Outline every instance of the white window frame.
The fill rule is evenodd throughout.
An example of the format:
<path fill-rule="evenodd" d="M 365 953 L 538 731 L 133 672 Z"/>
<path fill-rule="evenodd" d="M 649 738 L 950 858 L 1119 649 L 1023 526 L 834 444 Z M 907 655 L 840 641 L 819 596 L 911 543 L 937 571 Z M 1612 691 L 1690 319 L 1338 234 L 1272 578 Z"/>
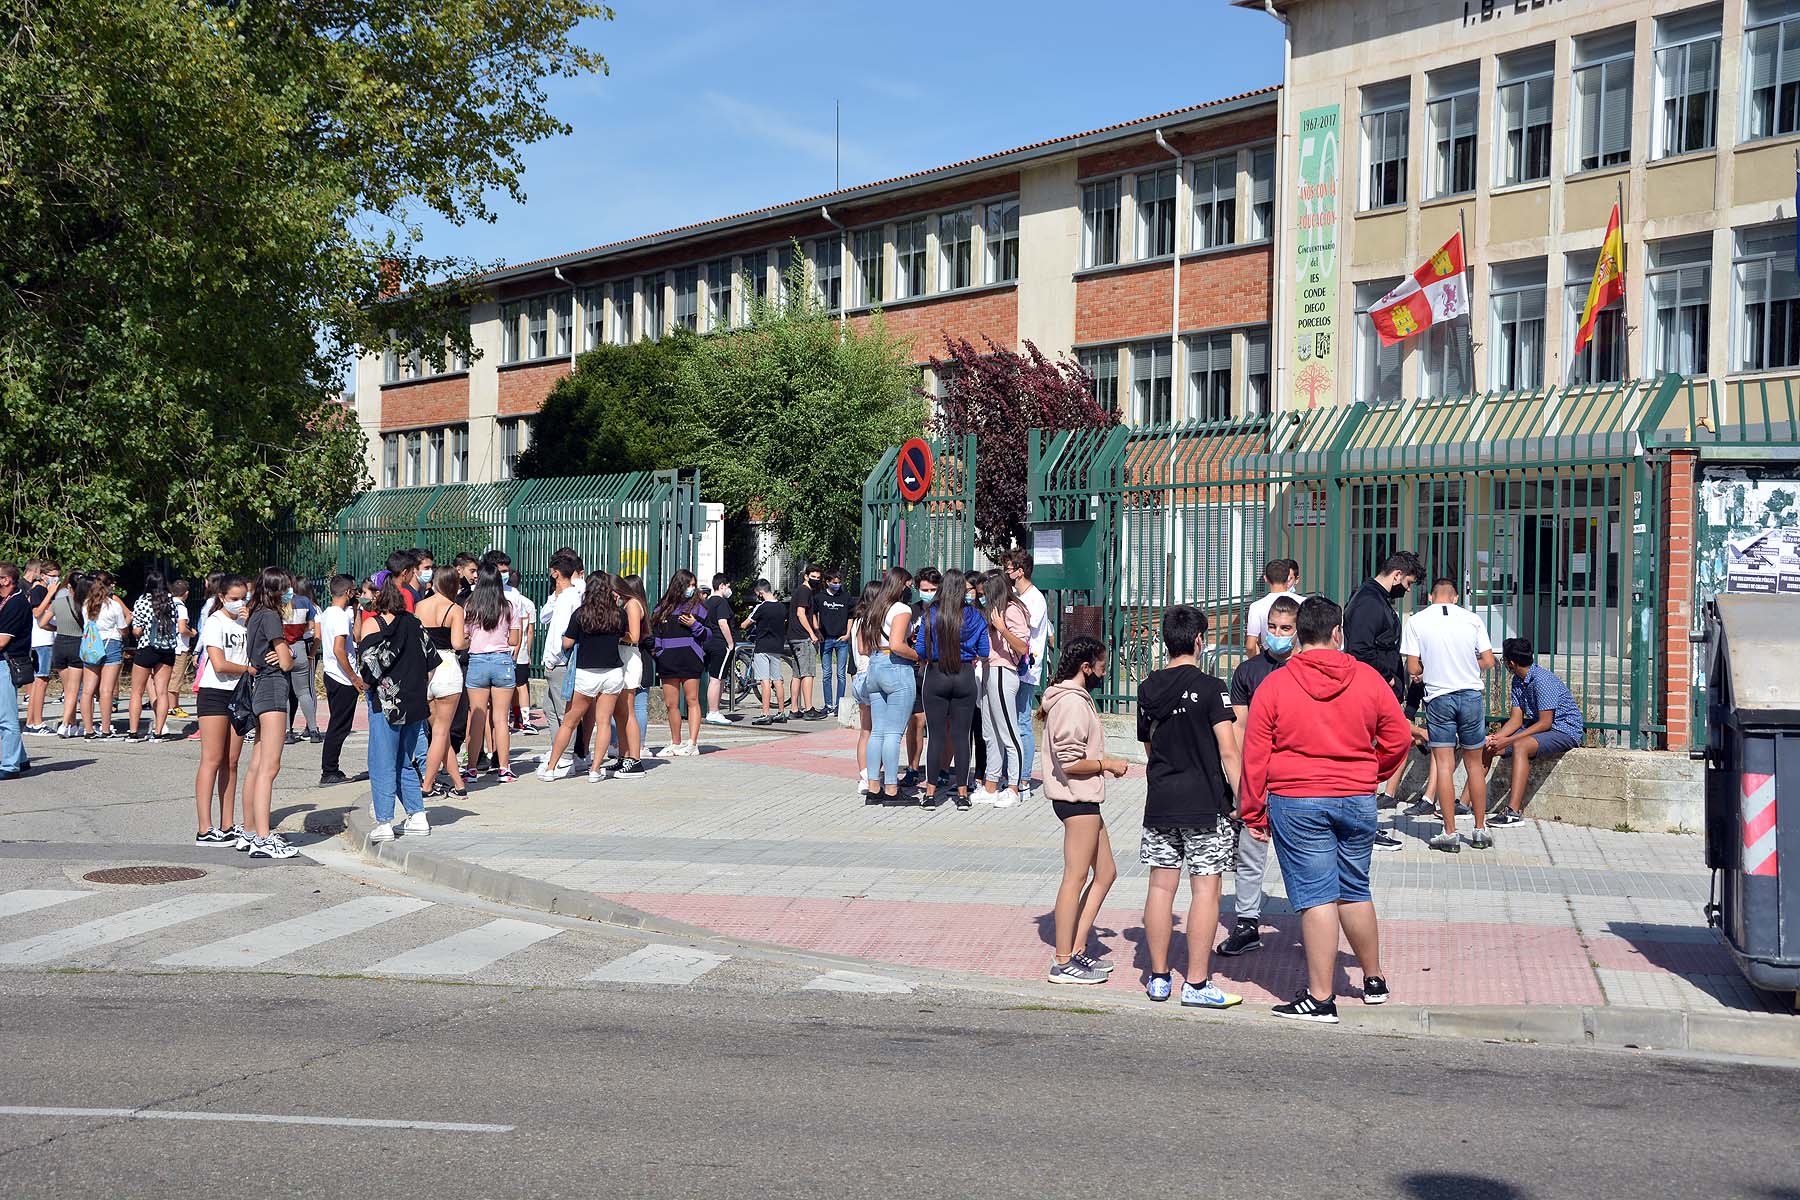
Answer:
<path fill-rule="evenodd" d="M 1273 411 L 1273 385 L 1272 338 L 1270 325 L 1259 325 L 1244 331 L 1244 374 L 1239 413 L 1245 417 L 1268 415 Z"/>
<path fill-rule="evenodd" d="M 948 292 L 971 286 L 975 283 L 974 260 L 974 212 L 971 207 L 942 212 L 938 216 L 938 261 L 937 292 Z"/>
<path fill-rule="evenodd" d="M 1233 403 L 1232 368 L 1233 337 L 1230 331 L 1192 336 L 1186 339 L 1186 419 L 1210 422 L 1224 422 L 1231 420 Z"/>
<path fill-rule="evenodd" d="M 983 209 L 984 272 L 982 281 L 989 285 L 1016 282 L 1019 275 L 1021 247 L 1020 238 L 1020 200 L 1015 196 L 988 202 Z"/>
<path fill-rule="evenodd" d="M 1496 264 L 1490 270 L 1489 305 L 1489 387 L 1499 392 L 1530 392 L 1543 388 L 1547 350 L 1547 291 L 1546 266 L 1540 260 L 1533 275 L 1533 261 Z"/>
<path fill-rule="evenodd" d="M 1194 250 L 1211 249 L 1234 244 L 1237 239 L 1236 204 L 1238 161 L 1236 152 L 1196 161 L 1192 169 L 1192 227 L 1189 246 Z"/>
<path fill-rule="evenodd" d="M 604 341 L 604 288 L 597 286 L 581 288 L 580 298 L 583 353 L 597 348 Z"/>
<path fill-rule="evenodd" d="M 1652 78 L 1655 105 L 1652 120 L 1652 159 L 1715 150 L 1717 139 L 1717 117 L 1722 38 L 1719 9 L 1715 7 L 1656 17 Z M 1687 129 L 1696 105 L 1700 105 L 1704 131 L 1694 145 L 1687 142 Z M 1698 91 L 1694 85 L 1696 73 L 1711 83 Z M 1680 86 L 1671 88 L 1671 80 L 1679 80 Z M 1710 10 L 1710 29 L 1705 28 Z"/>
<path fill-rule="evenodd" d="M 855 308 L 879 306 L 884 300 L 885 236 L 881 225 L 852 232 L 851 238 L 852 250 L 852 289 L 849 306 Z"/>
<path fill-rule="evenodd" d="M 815 239 L 811 244 L 812 272 L 816 297 L 827 310 L 835 312 L 841 307 L 844 295 L 843 265 L 844 247 L 842 235 L 833 234 Z"/>
<path fill-rule="evenodd" d="M 382 464 L 383 488 L 395 488 L 399 486 L 400 472 L 400 435 L 396 433 L 387 433 L 382 436 L 383 451 Z"/>
<path fill-rule="evenodd" d="M 737 307 L 739 325 L 749 326 L 753 320 L 757 300 L 767 301 L 769 294 L 769 271 L 771 256 L 768 250 L 752 252 L 742 257 L 738 280 L 741 295 Z"/>
<path fill-rule="evenodd" d="M 572 292 L 564 291 L 553 296 L 550 306 L 553 351 L 555 357 L 566 357 L 572 354 L 574 329 L 574 298 Z"/>
<path fill-rule="evenodd" d="M 457 484 L 470 482 L 469 469 L 469 454 L 470 438 L 469 427 L 465 424 L 449 426 L 448 460 L 446 466 L 447 483 Z"/>
<path fill-rule="evenodd" d="M 718 332 L 731 328 L 732 310 L 731 282 L 733 277 L 731 258 L 709 260 L 700 275 L 705 287 L 705 299 L 697 320 L 697 328 L 702 328 L 707 332 Z"/>
<path fill-rule="evenodd" d="M 1733 231 L 1733 331 L 1730 370 L 1734 372 L 1791 371 L 1800 366 L 1800 274 L 1795 273 L 1793 224 L 1787 222 Z"/>
<path fill-rule="evenodd" d="M 896 221 L 894 236 L 895 257 L 894 300 L 898 301 L 918 298 L 927 294 L 929 261 L 927 223 L 923 216 Z"/>
<path fill-rule="evenodd" d="M 503 418 L 497 421 L 499 450 L 498 474 L 501 481 L 511 480 L 516 477 L 517 460 L 531 445 L 533 428 L 529 418 L 517 417 L 513 418 Z"/>
<path fill-rule="evenodd" d="M 1468 394 L 1474 390 L 1473 368 L 1468 319 L 1435 323 L 1419 336 L 1418 396 L 1422 399 L 1441 399 Z M 1452 365 L 1461 385 L 1452 382 Z"/>
<path fill-rule="evenodd" d="M 1410 80 L 1397 80 L 1364 89 L 1359 123 L 1361 128 L 1363 169 L 1360 202 L 1361 211 L 1370 211 L 1403 206 L 1407 203 L 1409 160 Z"/>
<path fill-rule="evenodd" d="M 634 340 L 633 323 L 634 319 L 635 285 L 628 281 L 613 284 L 611 291 L 612 312 L 611 344 L 618 346 L 629 346 Z"/>
<path fill-rule="evenodd" d="M 401 356 L 398 346 L 390 345 L 383 349 L 382 358 L 382 380 L 384 384 L 398 383 L 401 379 Z"/>
<path fill-rule="evenodd" d="M 1114 346 L 1080 351 L 1078 355 L 1078 362 L 1090 378 L 1090 393 L 1101 407 L 1107 411 L 1118 413 L 1120 400 L 1120 348 Z"/>
<path fill-rule="evenodd" d="M 1554 44 L 1531 48 L 1500 59 L 1500 80 L 1496 89 L 1495 187 L 1506 187 L 1548 180 L 1551 173 L 1555 84 Z M 1549 56 L 1549 66 L 1522 68 L 1510 65 L 1541 56 L 1547 51 Z"/>
<path fill-rule="evenodd" d="M 1384 348 L 1368 312 L 1377 301 L 1401 281 L 1397 278 L 1369 281 L 1354 285 L 1355 370 L 1354 383 L 1354 399 L 1376 407 L 1398 403 L 1403 394 L 1404 342 Z M 1391 377 L 1391 395 L 1386 381 Z"/>
<path fill-rule="evenodd" d="M 424 484 L 430 486 L 444 483 L 445 464 L 448 436 L 448 427 L 437 427 L 425 431 Z"/>
<path fill-rule="evenodd" d="M 1134 256 L 1138 262 L 1176 254 L 1178 224 L 1176 213 L 1179 191 L 1178 176 L 1173 166 L 1135 173 L 1133 188 L 1135 220 Z"/>
<path fill-rule="evenodd" d="M 1594 335 L 1578 353 L 1575 347 L 1598 259 L 1598 250 L 1565 254 L 1565 286 L 1564 376 L 1566 385 L 1573 386 L 1624 381 L 1628 374 L 1624 328 L 1624 299 L 1615 299 L 1596 316 Z M 1603 352 L 1610 350 L 1610 364 L 1602 359 Z"/>
<path fill-rule="evenodd" d="M 1263 146 L 1250 150 L 1249 175 L 1249 220 L 1247 230 L 1247 241 L 1254 242 L 1272 240 L 1274 233 L 1275 211 L 1273 191 L 1276 162 L 1276 151 L 1274 146 Z"/>
<path fill-rule="evenodd" d="M 1649 244 L 1644 282 L 1647 335 L 1644 340 L 1646 375 L 1654 377 L 1671 371 L 1684 375 L 1705 375 L 1710 361 L 1711 237 L 1704 235 L 1698 239 L 1681 239 Z M 1674 303 L 1659 306 L 1658 292 Z M 1684 348 L 1692 351 L 1691 357 L 1683 354 Z"/>
<path fill-rule="evenodd" d="M 1748 142 L 1800 132 L 1800 0 L 1787 0 L 1762 6 L 1753 3 L 1746 5 L 1746 21 L 1739 54 L 1742 103 L 1739 141 Z M 1756 75 L 1758 45 L 1762 43 L 1772 43 L 1766 80 L 1759 81 Z M 1767 92 L 1768 105 L 1758 108 L 1759 94 Z"/>
<path fill-rule="evenodd" d="M 1081 265 L 1083 269 L 1116 265 L 1120 261 L 1121 179 L 1114 178 L 1090 182 L 1082 186 L 1082 218 Z"/>
<path fill-rule="evenodd" d="M 1131 423 L 1139 426 L 1168 424 L 1173 421 L 1173 386 L 1174 356 L 1172 344 L 1166 339 L 1134 343 L 1129 349 L 1131 368 Z"/>
<path fill-rule="evenodd" d="M 522 342 L 521 333 L 522 305 L 518 302 L 511 302 L 500 305 L 500 318 L 502 338 L 501 361 L 503 365 L 521 361 Z"/>
<path fill-rule="evenodd" d="M 528 300 L 526 309 L 527 327 L 526 356 L 528 361 L 535 361 L 549 357 L 549 297 L 539 296 Z"/>
<path fill-rule="evenodd" d="M 644 278 L 642 292 L 642 326 L 640 337 L 652 341 L 660 341 L 665 332 L 665 319 L 668 306 L 665 294 L 664 272 Z"/>
<path fill-rule="evenodd" d="M 686 328 L 692 331 L 698 331 L 700 327 L 700 290 L 701 268 L 697 263 L 676 268 L 673 273 L 671 311 L 671 329 Z"/>
<path fill-rule="evenodd" d="M 402 474 L 403 486 L 414 487 L 423 485 L 424 456 L 424 432 L 420 430 L 412 430 L 402 434 Z"/>
<path fill-rule="evenodd" d="M 1431 147 L 1431 160 L 1425 198 L 1429 199 L 1473 193 L 1478 179 L 1478 146 L 1480 87 L 1478 63 L 1444 70 L 1427 77 L 1427 129 Z M 1437 95 L 1432 94 L 1434 77 L 1448 89 Z"/>
<path fill-rule="evenodd" d="M 1632 150 L 1632 113 L 1635 48 L 1592 51 L 1592 58 L 1584 58 L 1584 43 L 1591 47 L 1596 41 L 1610 41 L 1618 31 L 1575 38 L 1575 65 L 1572 72 L 1569 141 L 1571 174 L 1629 164 Z M 1607 137 L 1608 126 L 1623 129 L 1623 146 L 1615 145 Z M 1585 143 L 1590 123 L 1593 128 L 1594 143 L 1591 155 Z M 1616 115 L 1622 104 L 1623 117 Z"/>

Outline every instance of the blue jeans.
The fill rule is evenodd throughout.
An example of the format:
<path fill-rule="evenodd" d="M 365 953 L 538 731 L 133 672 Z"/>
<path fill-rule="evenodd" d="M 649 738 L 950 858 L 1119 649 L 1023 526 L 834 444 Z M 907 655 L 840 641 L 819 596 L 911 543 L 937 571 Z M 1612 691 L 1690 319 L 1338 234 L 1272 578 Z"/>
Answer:
<path fill-rule="evenodd" d="M 1377 817 L 1377 800 L 1373 794 L 1341 797 L 1290 797 L 1269 793 L 1267 803 L 1272 839 L 1293 910 L 1299 911 L 1333 902 L 1365 902 L 1371 900 L 1368 877 Z"/>
<path fill-rule="evenodd" d="M 1444 693 L 1427 701 L 1424 706 L 1429 745 L 1434 748 L 1459 748 L 1466 751 L 1483 747 L 1487 731 L 1484 695 L 1475 689 Z"/>
<path fill-rule="evenodd" d="M 371 704 L 369 708 L 369 736 L 368 759 L 371 793 L 377 822 L 386 823 L 393 821 L 396 798 L 408 815 L 425 811 L 421 783 L 429 743 L 428 720 L 420 719 L 397 729 Z"/>
<path fill-rule="evenodd" d="M 1017 726 L 1022 755 L 1019 785 L 1022 789 L 1031 786 L 1036 765 L 1033 714 L 1039 684 L 1020 677 L 1016 698 Z"/>
<path fill-rule="evenodd" d="M 840 699 L 846 695 L 847 666 L 849 659 L 849 649 L 847 639 L 840 638 L 824 640 L 821 647 L 824 700 L 824 705 L 827 710 L 835 711 Z"/>
<path fill-rule="evenodd" d="M 871 731 L 865 764 L 870 788 L 876 788 L 883 780 L 897 786 L 900 775 L 902 737 L 912 714 L 917 685 L 916 676 L 910 663 L 895 661 L 889 653 L 883 652 L 870 657 L 867 686 L 871 713 Z"/>
<path fill-rule="evenodd" d="M 11 678 L 10 668 L 0 660 L 0 776 L 14 774 L 28 767 L 18 715 L 18 691 Z"/>

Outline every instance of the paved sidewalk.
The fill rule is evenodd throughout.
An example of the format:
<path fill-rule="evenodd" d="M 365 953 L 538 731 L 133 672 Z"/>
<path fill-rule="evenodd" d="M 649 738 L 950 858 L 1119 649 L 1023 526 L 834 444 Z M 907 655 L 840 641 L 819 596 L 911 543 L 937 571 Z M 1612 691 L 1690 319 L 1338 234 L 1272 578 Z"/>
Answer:
<path fill-rule="evenodd" d="M 1040 979 L 1050 956 L 1051 911 L 1061 866 L 1059 827 L 1043 799 L 1008 810 L 866 806 L 856 798 L 855 734 L 846 730 L 768 737 L 762 731 L 709 729 L 703 757 L 657 764 L 642 782 L 538 781 L 520 764 L 518 782 L 502 787 L 486 777 L 466 800 L 438 806 L 428 850 L 484 867 L 572 888 L 717 933 L 811 951 L 1012 979 Z M 1614 1005 L 1703 1011 L 1780 1012 L 1780 1000 L 1749 988 L 1701 914 L 1709 888 L 1697 835 L 1618 833 L 1536 822 L 1497 831 L 1495 850 L 1447 856 L 1424 847 L 1437 822 L 1400 818 L 1406 849 L 1376 856 L 1373 878 L 1387 970 L 1396 1001 L 1420 1005 Z M 1138 989 L 1148 964 L 1140 921 L 1147 871 L 1136 862 L 1144 783 L 1137 773 L 1111 787 L 1106 810 L 1121 874 L 1096 931 L 1119 965 L 1112 990 Z M 1298 927 L 1271 856 L 1262 951 L 1214 963 L 1222 983 L 1255 1003 L 1287 998 L 1302 982 Z M 1338 987 L 1354 994 L 1361 980 L 1346 947 Z M 529 755 L 547 749 L 547 737 L 514 744 Z M 1185 961 L 1179 913 L 1173 963 Z"/>

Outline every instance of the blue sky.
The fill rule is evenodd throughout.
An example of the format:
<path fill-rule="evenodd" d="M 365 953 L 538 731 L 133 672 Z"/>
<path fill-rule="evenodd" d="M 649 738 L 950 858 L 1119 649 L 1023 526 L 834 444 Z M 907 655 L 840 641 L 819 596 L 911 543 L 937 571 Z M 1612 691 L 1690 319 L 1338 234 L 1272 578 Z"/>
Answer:
<path fill-rule="evenodd" d="M 811 195 L 833 187 L 833 104 L 843 102 L 843 185 L 848 186 L 1278 83 L 1282 57 L 1281 28 L 1272 18 L 1215 0 L 1188 0 L 1146 5 L 1050 2 L 977 4 L 918 0 L 909 3 L 675 0 L 615 0 L 616 20 L 584 27 L 581 39 L 608 57 L 610 75 L 550 82 L 551 105 L 573 133 L 526 149 L 525 205 L 502 203 L 496 224 L 427 222 L 426 252 L 516 263 Z"/>

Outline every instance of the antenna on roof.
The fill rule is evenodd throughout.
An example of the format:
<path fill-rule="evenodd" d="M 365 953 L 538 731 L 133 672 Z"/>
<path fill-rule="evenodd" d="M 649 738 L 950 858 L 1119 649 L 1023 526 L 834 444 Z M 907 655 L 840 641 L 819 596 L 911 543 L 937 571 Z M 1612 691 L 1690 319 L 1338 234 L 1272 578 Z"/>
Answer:
<path fill-rule="evenodd" d="M 834 139 L 834 190 L 841 190 L 841 99 L 834 101 L 835 118 Z"/>

